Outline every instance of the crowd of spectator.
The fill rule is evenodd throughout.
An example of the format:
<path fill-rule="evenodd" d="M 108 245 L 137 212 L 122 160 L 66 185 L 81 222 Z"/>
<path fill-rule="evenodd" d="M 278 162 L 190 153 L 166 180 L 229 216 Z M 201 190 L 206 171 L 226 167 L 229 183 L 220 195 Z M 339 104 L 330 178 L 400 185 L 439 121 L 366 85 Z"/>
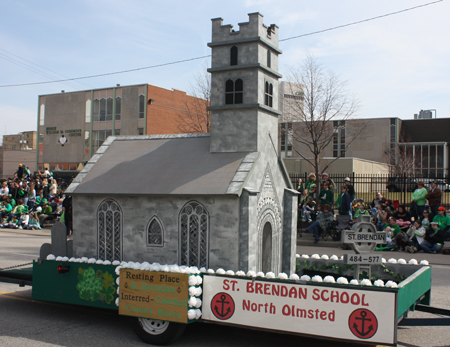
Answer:
<path fill-rule="evenodd" d="M 55 179 L 50 171 L 46 168 L 44 172 L 37 171 L 33 173 L 25 166 L 20 164 L 13 177 L 10 177 L 2 182 L 0 192 L 1 205 L 0 209 L 1 219 L 0 227 L 4 228 L 36 230 L 41 228 L 46 223 L 51 224 L 58 220 L 64 222 L 67 228 L 68 235 L 72 233 L 72 221 L 71 198 L 65 196 L 64 191 L 69 183 L 62 179 Z"/>
<path fill-rule="evenodd" d="M 306 222 L 311 223 L 307 229 L 308 232 L 314 233 L 315 243 L 319 241 L 320 233 L 324 232 L 335 219 L 334 209 L 341 216 L 347 216 L 349 227 L 358 221 L 359 215 L 368 215 L 378 231 L 386 231 L 387 244 L 380 245 L 379 249 L 387 249 L 395 251 L 407 251 L 413 253 L 421 251 L 429 253 L 438 253 L 443 249 L 445 240 L 450 240 L 450 219 L 441 203 L 442 194 L 435 182 L 431 182 L 430 190 L 426 189 L 423 181 L 418 182 L 417 187 L 411 195 L 411 203 L 407 206 L 403 205 L 395 206 L 393 201 L 384 197 L 378 192 L 370 204 L 361 199 L 357 198 L 354 187 L 351 183 L 350 178 L 346 177 L 335 202 L 335 184 L 325 172 L 322 179 L 318 197 L 314 200 L 316 189 L 316 178 L 315 174 L 310 174 L 305 185 L 300 178 L 297 189 L 301 194 L 299 198 L 299 223 Z"/>

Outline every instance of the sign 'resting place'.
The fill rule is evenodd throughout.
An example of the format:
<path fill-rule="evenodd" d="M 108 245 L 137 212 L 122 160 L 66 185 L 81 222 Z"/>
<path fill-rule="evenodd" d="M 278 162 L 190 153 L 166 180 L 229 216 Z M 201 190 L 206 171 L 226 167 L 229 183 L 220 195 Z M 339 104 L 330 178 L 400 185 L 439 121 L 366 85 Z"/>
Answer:
<path fill-rule="evenodd" d="M 120 274 L 119 301 L 119 314 L 125 315 L 184 323 L 187 323 L 188 299 L 188 274 L 154 272 L 137 270 L 121 269 Z"/>
<path fill-rule="evenodd" d="M 395 317 L 396 293 L 388 291 L 375 291 L 360 289 L 353 289 L 346 286 L 318 286 L 306 284 L 297 284 L 222 277 L 205 275 L 203 282 L 203 319 L 225 323 L 284 331 L 335 338 L 393 344 L 395 340 L 396 321 Z"/>

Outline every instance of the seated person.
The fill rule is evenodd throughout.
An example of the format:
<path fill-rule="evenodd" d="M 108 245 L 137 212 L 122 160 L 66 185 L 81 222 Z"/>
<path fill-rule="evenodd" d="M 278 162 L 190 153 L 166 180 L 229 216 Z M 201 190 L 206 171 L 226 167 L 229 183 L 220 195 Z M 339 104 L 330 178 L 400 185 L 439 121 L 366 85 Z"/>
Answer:
<path fill-rule="evenodd" d="M 30 212 L 29 215 L 29 219 L 28 224 L 26 228 L 29 230 L 40 230 L 41 228 L 40 224 L 34 212 Z"/>
<path fill-rule="evenodd" d="M 300 194 L 299 196 L 299 200 L 298 209 L 299 217 L 298 215 L 299 221 L 303 220 L 304 217 L 305 219 L 304 209 L 305 211 L 305 206 L 307 202 L 308 196 L 308 190 L 306 189 L 304 189 L 301 196 Z"/>
<path fill-rule="evenodd" d="M 2 224 L 2 227 L 5 228 L 10 228 L 17 229 L 18 227 L 18 219 L 16 215 L 12 215 L 10 220 L 5 223 Z"/>
<path fill-rule="evenodd" d="M 331 206 L 328 204 L 324 205 L 322 205 L 323 207 L 323 212 L 319 212 L 317 216 L 316 221 L 313 223 L 307 228 L 308 232 L 314 232 L 314 235 L 315 239 L 314 243 L 317 243 L 319 240 L 319 232 L 324 231 L 325 231 L 329 224 L 334 220 L 334 216 L 332 212 L 331 211 Z"/>
<path fill-rule="evenodd" d="M 48 204 L 48 202 L 46 198 L 42 199 L 42 204 L 43 204 L 41 212 L 38 215 L 40 225 L 42 225 L 45 220 L 51 215 L 53 211 L 51 207 Z"/>
<path fill-rule="evenodd" d="M 373 200 L 371 205 L 372 209 L 372 216 L 377 212 L 378 208 L 378 207 L 382 201 L 381 201 L 383 197 L 381 193 L 377 191 L 376 196 Z"/>
<path fill-rule="evenodd" d="M 19 217 L 18 221 L 18 225 L 17 223 L 19 229 L 26 229 L 29 221 L 29 217 L 28 213 L 24 213 Z"/>
<path fill-rule="evenodd" d="M 399 205 L 398 210 L 394 215 L 395 216 L 397 220 L 397 224 L 399 225 L 402 232 L 406 232 L 410 226 L 411 224 L 411 217 L 410 215 L 406 210 L 404 205 Z"/>
<path fill-rule="evenodd" d="M 357 222 L 359 216 L 362 215 L 370 215 L 369 211 L 366 210 L 364 204 L 362 202 L 358 202 L 356 211 L 355 212 L 353 219 L 353 222 Z"/>
<path fill-rule="evenodd" d="M 396 239 L 397 235 L 401 234 L 401 232 L 400 228 L 396 223 L 396 218 L 394 217 L 390 217 L 387 224 L 385 225 L 383 229 L 387 234 L 387 242 L 386 246 L 389 247 L 396 247 Z"/>
<path fill-rule="evenodd" d="M 430 213 L 428 208 L 426 208 L 423 212 L 422 225 L 425 229 L 425 230 L 429 228 L 432 220 L 433 219 Z"/>
<path fill-rule="evenodd" d="M 315 202 L 312 197 L 308 196 L 307 201 L 304 205 L 303 208 L 303 213 L 307 222 L 312 222 L 310 221 L 315 220 L 315 216 L 316 217 L 314 213 L 315 206 Z"/>
<path fill-rule="evenodd" d="M 441 206 L 437 209 L 438 213 L 433 219 L 433 222 L 437 222 L 439 226 L 439 227 L 444 233 L 444 241 L 448 236 L 450 239 L 450 230 L 449 232 L 450 226 L 450 217 L 446 215 L 445 207 Z"/>
<path fill-rule="evenodd" d="M 427 253 L 437 253 L 443 248 L 444 244 L 444 232 L 439 226 L 438 222 L 431 222 L 431 228 L 427 229 L 425 236 L 425 240 L 420 244 L 420 249 Z"/>
<path fill-rule="evenodd" d="M 0 210 L 1 214 L 1 218 L 5 218 L 11 213 L 12 209 L 12 207 L 10 203 L 10 198 L 8 197 L 2 201 Z"/>
<path fill-rule="evenodd" d="M 372 222 L 375 223 L 378 231 L 382 231 L 385 225 L 388 224 L 389 219 L 390 215 L 387 211 L 384 204 L 379 204 L 377 208 L 377 212 L 373 215 Z"/>
<path fill-rule="evenodd" d="M 413 225 L 411 225 L 407 232 L 408 238 L 409 236 L 408 245 L 406 246 L 406 250 L 411 253 L 413 253 L 417 252 L 420 248 L 420 244 L 424 241 L 424 237 L 427 230 L 423 227 L 422 223 L 423 222 L 419 219 L 415 221 Z"/>

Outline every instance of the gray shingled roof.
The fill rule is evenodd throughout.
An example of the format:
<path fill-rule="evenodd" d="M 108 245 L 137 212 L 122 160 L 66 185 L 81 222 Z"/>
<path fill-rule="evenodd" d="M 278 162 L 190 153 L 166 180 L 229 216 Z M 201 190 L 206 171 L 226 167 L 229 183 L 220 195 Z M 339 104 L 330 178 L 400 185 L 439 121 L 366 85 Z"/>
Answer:
<path fill-rule="evenodd" d="M 214 195 L 227 194 L 240 194 L 244 183 L 259 154 L 258 152 L 224 153 L 210 153 L 210 136 L 203 134 L 189 134 L 185 135 L 127 136 L 109 137 L 103 144 L 75 179 L 66 192 L 73 194 L 141 194 L 145 195 L 176 194 Z"/>

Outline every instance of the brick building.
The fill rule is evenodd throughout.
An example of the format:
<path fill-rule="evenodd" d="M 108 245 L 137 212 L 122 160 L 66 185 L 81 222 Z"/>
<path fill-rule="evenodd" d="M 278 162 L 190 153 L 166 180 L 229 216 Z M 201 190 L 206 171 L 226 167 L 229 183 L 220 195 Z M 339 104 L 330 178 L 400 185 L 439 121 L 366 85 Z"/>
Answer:
<path fill-rule="evenodd" d="M 39 144 L 36 160 L 38 169 L 49 167 L 51 171 L 62 171 L 75 172 L 80 171 L 109 135 L 141 135 L 174 134 L 185 132 L 200 132 L 193 129 L 180 129 L 181 119 L 188 118 L 192 112 L 199 113 L 206 112 L 207 101 L 190 96 L 180 90 L 170 90 L 147 84 L 120 86 L 100 89 L 44 95 L 39 96 L 38 122 Z M 200 117 L 201 121 L 205 119 Z"/>

